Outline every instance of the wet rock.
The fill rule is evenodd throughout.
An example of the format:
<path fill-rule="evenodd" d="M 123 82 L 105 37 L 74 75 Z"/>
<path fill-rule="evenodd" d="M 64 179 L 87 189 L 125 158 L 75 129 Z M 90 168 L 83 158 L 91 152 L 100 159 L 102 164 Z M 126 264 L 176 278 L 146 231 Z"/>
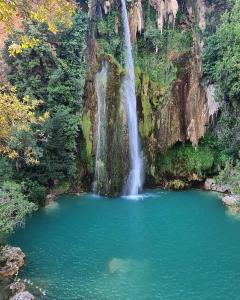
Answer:
<path fill-rule="evenodd" d="M 227 185 L 225 185 L 217 184 L 214 179 L 210 178 L 206 179 L 206 180 L 204 184 L 204 188 L 205 190 L 214 191 L 222 193 L 230 193 L 230 187 Z"/>
<path fill-rule="evenodd" d="M 24 283 L 18 281 L 13 283 L 10 285 L 10 289 L 12 292 L 12 296 L 8 299 L 11 300 L 33 300 L 35 299 L 33 295 L 29 292 L 25 290 L 26 288 Z"/>
<path fill-rule="evenodd" d="M 128 273 L 130 270 L 130 265 L 131 261 L 129 259 L 125 259 L 113 258 L 108 264 L 108 270 L 110 274 L 119 273 Z"/>
<path fill-rule="evenodd" d="M 25 288 L 25 284 L 22 282 L 13 282 L 10 286 L 10 290 L 11 290 L 13 295 L 17 294 L 18 293 L 24 292 L 26 287 Z"/>
<path fill-rule="evenodd" d="M 21 282 L 15 282 L 10 285 L 10 290 L 11 290 L 13 295 L 18 294 L 16 293 L 20 293 L 24 291 L 25 291 L 25 284 Z"/>
<path fill-rule="evenodd" d="M 0 268 L 0 280 L 4 279 L 5 278 L 11 277 L 17 274 L 20 268 L 23 266 L 24 262 L 25 254 L 21 251 L 22 250 L 18 247 L 5 246 L 0 252 L 0 257 L 2 262 Z"/>
<path fill-rule="evenodd" d="M 48 194 L 46 197 L 45 205 L 47 206 L 53 202 L 54 202 L 55 198 L 56 200 L 56 195 L 54 194 Z"/>
<path fill-rule="evenodd" d="M 35 299 L 33 295 L 27 291 L 23 291 L 23 292 L 18 293 L 11 297 L 9 300 L 33 300 Z"/>
<path fill-rule="evenodd" d="M 239 211 L 240 209 L 240 195 L 226 195 L 222 197 L 222 200 L 225 205 L 230 206 L 234 206 L 239 207 Z"/>

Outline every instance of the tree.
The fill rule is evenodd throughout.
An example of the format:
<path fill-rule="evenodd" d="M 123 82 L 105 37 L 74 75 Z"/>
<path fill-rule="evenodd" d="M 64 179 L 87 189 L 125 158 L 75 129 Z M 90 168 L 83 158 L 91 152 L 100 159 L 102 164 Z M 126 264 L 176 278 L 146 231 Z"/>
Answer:
<path fill-rule="evenodd" d="M 33 23 L 26 23 L 24 29 L 25 34 L 29 40 L 33 39 L 38 40 L 38 44 L 31 48 L 29 47 L 20 52 L 15 55 L 11 55 L 8 50 L 11 43 L 21 44 L 22 40 L 22 34 L 16 31 L 12 33 L 7 41 L 4 55 L 5 61 L 8 66 L 8 78 L 12 85 L 16 86 L 17 94 L 18 98 L 22 99 L 27 95 L 34 99 L 38 99 L 40 102 L 36 109 L 36 114 L 42 116 L 45 112 L 49 112 L 49 117 L 40 129 L 43 138 L 39 137 L 39 125 L 35 122 L 31 127 L 32 130 L 23 135 L 19 133 L 12 140 L 17 148 L 17 142 L 20 138 L 22 146 L 29 144 L 38 157 L 39 163 L 34 165 L 21 164 L 18 171 L 18 180 L 27 177 L 44 185 L 48 186 L 60 180 L 66 179 L 69 181 L 73 181 L 76 171 L 77 147 L 77 139 L 80 129 L 80 121 L 82 105 L 82 98 L 85 80 L 85 71 L 86 67 L 84 62 L 85 38 L 87 23 L 87 16 L 81 11 L 72 18 L 73 23 L 71 27 L 60 30 L 55 34 L 49 31 L 45 24 Z"/>
<path fill-rule="evenodd" d="M 235 0 L 235 4 L 230 12 L 227 12 L 222 16 L 221 25 L 217 28 L 216 33 L 207 38 L 205 42 L 205 48 L 203 57 L 204 65 L 204 72 L 210 80 L 214 82 L 218 90 L 218 94 L 231 102 L 236 102 L 240 105 L 240 87 L 239 83 L 240 77 L 240 0 Z"/>
<path fill-rule="evenodd" d="M 58 30 L 59 23 L 67 27 L 71 27 L 72 23 L 72 17 L 75 12 L 76 7 L 74 1 L 70 0 L 32 0 L 0 0 L 0 21 L 7 31 L 12 31 L 13 29 L 14 20 L 16 17 L 20 17 L 23 19 L 32 20 L 43 23 L 47 24 L 49 31 L 56 33 Z"/>
<path fill-rule="evenodd" d="M 0 129 L 0 153 L 5 155 L 12 159 L 17 159 L 20 155 L 29 163 L 37 163 L 37 158 L 31 143 L 27 143 L 25 147 L 21 147 L 21 152 L 16 149 L 20 148 L 21 142 L 20 134 L 26 134 L 31 132 L 31 125 L 35 123 L 44 123 L 44 122 L 48 116 L 47 112 L 38 118 L 35 113 L 36 108 L 39 104 L 39 102 L 35 100 L 31 100 L 30 98 L 26 96 L 20 101 L 17 97 L 15 87 L 7 91 L 2 87 L 0 90 L 0 112 L 1 110 L 0 119 L 1 126 Z"/>
<path fill-rule="evenodd" d="M 3 183 L 0 189 L 0 240 L 7 235 L 13 232 L 13 231 L 16 226 L 20 226 L 24 223 L 24 219 L 26 215 L 32 213 L 36 208 L 35 204 L 28 201 L 26 197 L 22 194 L 21 189 L 21 185 L 11 181 L 7 181 Z"/>

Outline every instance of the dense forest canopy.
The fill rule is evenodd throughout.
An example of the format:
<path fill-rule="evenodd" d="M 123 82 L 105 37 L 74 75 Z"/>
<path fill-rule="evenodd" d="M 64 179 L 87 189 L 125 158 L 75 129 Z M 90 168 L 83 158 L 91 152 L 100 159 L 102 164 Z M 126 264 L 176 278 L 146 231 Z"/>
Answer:
<path fill-rule="evenodd" d="M 87 26 L 86 13 L 77 9 L 75 3 L 68 1 L 48 1 L 41 1 L 0 1 L 2 24 L 8 33 L 8 37 L 2 55 L 7 71 L 4 79 L 1 83 L 0 99 L 1 115 L 0 146 L 1 160 L 1 180 L 2 192 L 10 201 L 1 200 L 6 204 L 1 206 L 0 211 L 2 225 L 1 232 L 5 232 L 14 227 L 14 222 L 6 229 L 8 214 L 5 208 L 19 211 L 21 218 L 16 216 L 15 220 L 17 224 L 22 217 L 34 207 L 30 204 L 29 209 L 24 207 L 26 201 L 34 202 L 38 205 L 44 205 L 47 188 L 59 182 L 63 186 L 72 182 L 76 175 L 77 138 L 79 134 L 83 90 L 85 69 L 83 54 L 85 47 L 85 34 Z M 16 28 L 12 26 L 17 18 L 21 18 L 21 25 Z M 5 187 L 13 185 L 13 191 L 8 191 Z M 13 192 L 17 195 L 16 199 L 11 196 Z M 23 205 L 17 206 L 22 198 Z"/>

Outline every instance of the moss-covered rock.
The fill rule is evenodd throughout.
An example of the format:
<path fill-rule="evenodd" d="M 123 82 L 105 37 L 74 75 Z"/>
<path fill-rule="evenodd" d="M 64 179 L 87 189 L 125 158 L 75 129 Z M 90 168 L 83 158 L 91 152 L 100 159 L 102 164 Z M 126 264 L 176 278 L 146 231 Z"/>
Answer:
<path fill-rule="evenodd" d="M 167 184 L 166 182 L 165 188 L 169 189 L 178 190 L 182 190 L 189 186 L 190 185 L 182 180 L 178 179 L 174 179 L 174 180 L 167 181 Z"/>

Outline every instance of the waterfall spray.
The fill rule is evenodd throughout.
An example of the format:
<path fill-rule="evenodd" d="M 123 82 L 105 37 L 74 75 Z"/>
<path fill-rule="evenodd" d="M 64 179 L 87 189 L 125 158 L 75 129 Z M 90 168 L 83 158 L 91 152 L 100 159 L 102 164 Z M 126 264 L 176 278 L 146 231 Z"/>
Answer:
<path fill-rule="evenodd" d="M 142 188 L 142 181 L 143 172 L 142 161 L 140 153 L 140 148 L 138 135 L 137 112 L 136 104 L 135 85 L 134 65 L 133 61 L 132 50 L 128 17 L 126 5 L 125 0 L 121 0 L 122 12 L 122 18 L 124 34 L 124 60 L 126 72 L 127 72 L 123 79 L 122 86 L 123 94 L 125 101 L 127 115 L 128 125 L 129 138 L 130 160 L 130 170 L 129 174 L 124 191 L 124 195 L 137 195 Z"/>

